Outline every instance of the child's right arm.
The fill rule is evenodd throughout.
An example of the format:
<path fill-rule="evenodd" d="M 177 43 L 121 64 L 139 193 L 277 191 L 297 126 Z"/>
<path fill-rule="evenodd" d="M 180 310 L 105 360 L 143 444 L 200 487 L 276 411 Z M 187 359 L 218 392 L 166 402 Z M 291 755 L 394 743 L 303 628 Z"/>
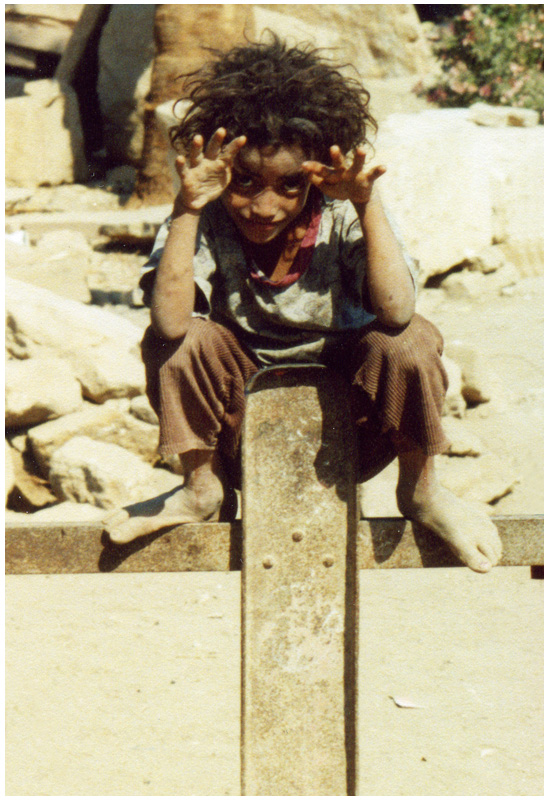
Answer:
<path fill-rule="evenodd" d="M 181 338 L 187 331 L 194 307 L 195 293 L 193 266 L 196 236 L 200 214 L 207 203 L 219 197 L 231 180 L 232 166 L 238 152 L 245 144 L 246 138 L 242 136 L 232 141 L 223 149 L 223 143 L 226 133 L 224 129 L 218 129 L 204 150 L 202 136 L 195 136 L 188 157 L 181 156 L 176 159 L 176 168 L 181 181 L 181 187 L 175 201 L 169 232 L 156 273 L 151 302 L 151 321 L 156 334 L 167 339 Z"/>

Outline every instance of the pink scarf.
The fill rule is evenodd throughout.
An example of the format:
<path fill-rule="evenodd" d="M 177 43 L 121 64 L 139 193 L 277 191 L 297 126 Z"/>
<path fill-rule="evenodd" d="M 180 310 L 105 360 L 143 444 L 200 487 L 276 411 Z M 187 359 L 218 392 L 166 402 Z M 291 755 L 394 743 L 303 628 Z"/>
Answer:
<path fill-rule="evenodd" d="M 310 264 L 314 250 L 321 219 L 321 205 L 322 197 L 320 193 L 314 192 L 312 200 L 290 226 L 285 231 L 286 240 L 273 274 L 283 268 L 284 272 L 282 279 L 276 280 L 271 280 L 250 269 L 250 274 L 253 279 L 261 283 L 276 287 L 285 287 L 294 283 L 305 273 Z M 245 243 L 244 249 L 250 256 L 250 250 Z"/>

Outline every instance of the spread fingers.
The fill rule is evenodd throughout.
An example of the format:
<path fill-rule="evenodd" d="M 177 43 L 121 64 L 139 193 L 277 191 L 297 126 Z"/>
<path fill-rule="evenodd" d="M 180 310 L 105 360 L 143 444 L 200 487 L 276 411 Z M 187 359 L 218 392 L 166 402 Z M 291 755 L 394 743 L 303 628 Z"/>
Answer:
<path fill-rule="evenodd" d="M 203 138 L 199 133 L 193 137 L 190 148 L 189 153 L 189 163 L 192 168 L 198 165 L 202 159 L 203 155 L 202 151 L 204 142 Z"/>
<path fill-rule="evenodd" d="M 247 140 L 247 136 L 239 136 L 231 141 L 221 152 L 221 158 L 225 161 L 230 165 L 234 160 L 239 151 L 245 146 Z"/>
<path fill-rule="evenodd" d="M 218 128 L 213 135 L 204 151 L 204 154 L 206 158 L 213 160 L 217 159 L 221 151 L 224 140 L 226 136 L 226 130 L 223 128 Z"/>

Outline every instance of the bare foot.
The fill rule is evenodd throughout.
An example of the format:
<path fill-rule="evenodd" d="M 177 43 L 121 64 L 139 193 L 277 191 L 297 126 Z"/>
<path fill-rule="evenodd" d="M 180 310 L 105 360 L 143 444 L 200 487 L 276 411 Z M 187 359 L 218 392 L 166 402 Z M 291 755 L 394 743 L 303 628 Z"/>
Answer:
<path fill-rule="evenodd" d="M 185 474 L 184 485 L 145 501 L 129 505 L 113 512 L 104 518 L 103 525 L 111 540 L 118 544 L 124 544 L 168 526 L 217 520 L 224 496 L 222 475 L 219 465 L 209 452 L 194 451 L 181 457 Z"/>
<path fill-rule="evenodd" d="M 405 517 L 417 521 L 431 530 L 443 539 L 460 560 L 474 571 L 484 573 L 489 571 L 501 558 L 501 541 L 496 527 L 484 511 L 456 496 L 443 486 L 438 485 L 433 491 L 424 496 L 413 499 L 401 500 L 397 491 L 397 498 L 400 511 Z"/>
<path fill-rule="evenodd" d="M 399 454 L 399 477 L 397 489 L 397 501 L 400 511 L 405 517 L 418 522 L 427 527 L 443 539 L 462 562 L 476 572 L 487 573 L 501 558 L 502 547 L 497 529 L 485 511 L 453 494 L 451 491 L 440 485 L 436 477 L 433 457 L 427 457 L 420 451 L 414 450 Z"/>

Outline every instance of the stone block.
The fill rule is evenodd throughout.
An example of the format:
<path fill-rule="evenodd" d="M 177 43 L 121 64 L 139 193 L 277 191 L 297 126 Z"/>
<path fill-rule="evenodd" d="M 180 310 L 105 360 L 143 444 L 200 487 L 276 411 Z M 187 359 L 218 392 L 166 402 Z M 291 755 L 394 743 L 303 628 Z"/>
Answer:
<path fill-rule="evenodd" d="M 479 125 L 491 127 L 534 127 L 538 125 L 540 116 L 538 112 L 532 109 L 491 105 L 484 103 L 476 103 L 469 107 L 467 118 Z"/>
<path fill-rule="evenodd" d="M 408 75 L 424 75 L 430 73 L 437 65 L 413 4 L 309 4 L 284 5 L 274 4 L 257 4 L 251 7 L 254 37 L 258 37 L 266 28 L 289 38 L 294 42 L 311 41 L 318 46 L 332 48 L 331 55 L 338 63 L 351 63 L 364 77 L 387 78 Z"/>
<path fill-rule="evenodd" d="M 67 525 L 74 523 L 98 522 L 106 515 L 105 510 L 93 505 L 86 503 L 76 503 L 72 501 L 63 501 L 39 510 L 33 513 L 27 517 L 27 522 L 32 522 L 37 524 L 56 523 Z"/>
<path fill-rule="evenodd" d="M 4 479 L 5 487 L 5 501 L 6 501 L 14 485 L 15 476 L 14 471 L 14 458 L 12 454 L 12 449 L 7 441 L 5 439 L 5 475 Z"/>
<path fill-rule="evenodd" d="M 506 263 L 499 269 L 488 273 L 478 272 L 472 272 L 465 270 L 451 274 L 441 282 L 441 287 L 451 299 L 456 300 L 481 298 L 491 292 L 499 292 L 503 289 L 515 285 L 521 278 L 518 270 L 512 263 Z"/>
<path fill-rule="evenodd" d="M 461 420 L 451 416 L 446 416 L 443 421 L 443 426 L 446 434 L 451 443 L 449 450 L 445 454 L 449 456 L 474 457 L 480 456 L 485 449 L 479 438 L 468 429 L 465 423 Z"/>
<path fill-rule="evenodd" d="M 459 365 L 462 376 L 462 394 L 467 403 L 476 404 L 489 401 L 493 392 L 492 384 L 493 380 L 489 367 L 476 348 L 456 340 L 446 342 L 445 349 L 447 356 L 453 360 Z"/>
<path fill-rule="evenodd" d="M 485 453 L 477 458 L 459 458 L 442 455 L 435 457 L 435 463 L 440 482 L 457 495 L 472 501 L 476 501 L 489 504 L 495 502 L 512 491 L 515 485 L 519 482 L 520 478 L 509 464 L 498 455 L 491 453 Z"/>
<path fill-rule="evenodd" d="M 422 286 L 429 277 L 445 272 L 465 259 L 469 251 L 482 249 L 492 244 L 492 201 L 489 175 L 485 166 L 485 155 L 477 137 L 478 128 L 464 119 L 460 109 L 424 111 L 418 114 L 393 114 L 381 125 L 375 145 L 375 162 L 386 165 L 388 171 L 377 183 L 382 197 L 402 234 L 407 250 L 420 261 L 419 281 Z"/>
<path fill-rule="evenodd" d="M 447 374 L 449 383 L 443 407 L 443 417 L 448 415 L 460 418 L 464 415 L 466 408 L 466 402 L 462 395 L 462 388 L 463 382 L 461 368 L 458 364 L 445 353 L 442 355 L 442 361 Z"/>
<path fill-rule="evenodd" d="M 22 512 L 32 512 L 56 501 L 55 495 L 52 493 L 46 480 L 35 474 L 24 455 L 14 450 L 13 453 L 14 479 L 13 488 L 9 498 L 10 508 Z"/>
<path fill-rule="evenodd" d="M 5 103 L 6 183 L 18 186 L 52 185 L 85 181 L 87 177 L 87 166 L 77 98 L 73 89 L 54 80 L 45 79 L 26 83 L 24 95 L 7 99 Z"/>
<path fill-rule="evenodd" d="M 49 478 L 52 490 L 59 499 L 94 505 L 104 509 L 118 508 L 131 503 L 137 502 L 170 490 L 181 485 L 181 478 L 161 469 L 156 469 L 147 464 L 134 454 L 116 445 L 96 441 L 84 436 L 78 436 L 69 440 L 54 453 L 51 460 Z"/>
<path fill-rule="evenodd" d="M 141 395 L 132 399 L 130 403 L 130 410 L 133 415 L 139 419 L 151 425 L 158 425 L 158 418 L 149 401 L 146 395 Z"/>
<path fill-rule="evenodd" d="M 71 35 L 74 24 L 80 15 L 83 5 L 68 4 L 66 5 L 56 4 L 47 5 L 41 4 L 14 5 L 6 14 L 5 27 L 5 40 L 8 45 L 42 52 L 62 54 L 66 47 Z"/>
<path fill-rule="evenodd" d="M 82 397 L 81 386 L 71 365 L 65 360 L 54 357 L 7 361 L 5 376 L 6 382 L 5 423 L 8 428 L 31 426 L 74 412 L 82 406 Z"/>
<path fill-rule="evenodd" d="M 127 397 L 143 394 L 145 382 L 144 368 L 140 358 L 139 345 L 142 335 L 141 329 L 121 317 L 108 311 L 60 297 L 49 291 L 12 279 L 6 279 L 6 300 L 7 322 L 6 344 L 8 352 L 19 359 L 42 354 L 46 351 L 65 359 L 70 363 L 81 384 L 84 396 L 98 403 L 110 398 Z"/>
<path fill-rule="evenodd" d="M 129 401 L 125 399 L 118 400 L 112 399 L 100 405 L 88 404 L 80 411 L 33 428 L 27 434 L 29 444 L 43 476 L 48 476 L 50 462 L 54 452 L 70 439 L 78 435 L 87 436 L 97 441 L 118 445 L 152 464 L 158 461 L 157 449 L 158 443 L 158 426 L 145 421 L 129 413 Z"/>

